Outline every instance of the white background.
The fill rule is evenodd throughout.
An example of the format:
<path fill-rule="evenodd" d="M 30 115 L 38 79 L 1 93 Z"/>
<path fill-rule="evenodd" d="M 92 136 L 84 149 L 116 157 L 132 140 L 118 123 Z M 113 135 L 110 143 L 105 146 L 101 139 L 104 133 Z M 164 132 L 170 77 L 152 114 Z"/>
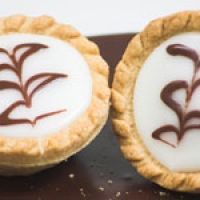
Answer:
<path fill-rule="evenodd" d="M 119 33 L 139 31 L 151 20 L 158 17 L 171 13 L 178 11 L 187 10 L 200 9 L 200 0 L 0 0 L 0 16 L 5 16 L 13 14 L 24 14 L 34 16 L 40 15 L 44 15 L 44 14 L 53 16 L 60 22 L 73 24 L 77 28 L 84 34 L 89 35 L 99 35 L 104 34 Z"/>

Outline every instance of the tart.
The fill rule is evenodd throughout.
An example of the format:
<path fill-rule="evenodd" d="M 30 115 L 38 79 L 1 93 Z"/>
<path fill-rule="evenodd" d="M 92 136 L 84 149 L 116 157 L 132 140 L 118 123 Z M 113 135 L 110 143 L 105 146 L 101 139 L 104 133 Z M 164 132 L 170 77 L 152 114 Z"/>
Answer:
<path fill-rule="evenodd" d="M 166 188 L 179 191 L 198 192 L 200 188 L 200 86 L 200 11 L 188 11 L 178 13 L 152 21 L 143 31 L 135 36 L 130 42 L 121 60 L 116 68 L 112 89 L 113 120 L 113 124 L 119 138 L 121 149 L 126 159 L 130 161 L 140 174 L 154 182 Z"/>
<path fill-rule="evenodd" d="M 108 65 L 101 57 L 97 45 L 88 40 L 75 29 L 69 25 L 60 24 L 55 22 L 53 18 L 46 16 L 37 17 L 33 18 L 19 15 L 0 18 L 0 129 L 0 175 L 8 176 L 15 175 L 28 175 L 52 166 L 66 159 L 79 151 L 87 145 L 97 136 L 107 119 L 109 107 L 109 101 L 110 91 L 108 85 Z"/>

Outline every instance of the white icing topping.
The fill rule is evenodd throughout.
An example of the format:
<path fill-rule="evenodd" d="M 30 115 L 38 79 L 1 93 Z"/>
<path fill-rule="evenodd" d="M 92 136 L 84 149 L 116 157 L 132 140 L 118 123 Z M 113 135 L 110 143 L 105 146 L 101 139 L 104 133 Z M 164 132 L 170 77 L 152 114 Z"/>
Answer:
<path fill-rule="evenodd" d="M 6 125 L 4 126 L 0 125 L 0 135 L 15 137 L 41 137 L 47 134 L 53 133 L 67 127 L 71 123 L 85 111 L 91 102 L 92 92 L 92 80 L 89 68 L 82 55 L 68 43 L 48 36 L 42 36 L 34 34 L 11 34 L 4 36 L 0 36 L 0 48 L 4 48 L 10 53 L 12 53 L 14 47 L 19 44 L 34 43 L 40 43 L 48 46 L 49 48 L 41 49 L 28 57 L 24 63 L 22 77 L 23 81 L 25 81 L 32 76 L 38 73 L 42 73 L 46 72 L 67 74 L 67 77 L 54 80 L 36 93 L 33 97 L 31 108 L 27 108 L 23 105 L 18 107 L 10 113 L 10 117 L 19 119 L 24 118 L 33 119 L 37 116 L 42 114 L 59 110 L 66 109 L 66 111 L 58 114 L 47 117 L 37 121 L 36 125 L 32 127 L 30 124 Z M 8 89 L 0 91 L 0 113 L 2 113 L 9 105 L 22 98 L 21 94 L 17 91 Z M 16 75 L 10 71 L 4 70 L 0 72 L 0 80 L 6 80 L 18 82 Z M 0 64 L 5 63 L 11 63 L 11 62 L 6 55 L 0 53 Z M 35 82 L 28 90 L 32 90 L 39 83 Z M 18 54 L 22 54 L 24 52 L 18 52 Z"/>
<path fill-rule="evenodd" d="M 179 128 L 179 122 L 175 112 L 171 109 L 161 100 L 160 95 L 163 88 L 169 83 L 176 80 L 184 80 L 191 84 L 193 72 L 193 62 L 189 59 L 183 56 L 172 56 L 165 51 L 167 47 L 172 44 L 183 44 L 195 50 L 200 56 L 200 34 L 195 32 L 190 33 L 185 33 L 172 37 L 163 43 L 152 52 L 143 65 L 141 70 L 138 75 L 134 91 L 134 97 L 133 101 L 134 109 L 134 114 L 137 128 L 147 148 L 158 161 L 172 171 L 185 172 L 199 171 L 200 167 L 200 129 L 188 130 L 178 144 L 175 135 L 171 132 L 162 135 L 162 139 L 164 139 L 172 144 L 176 145 L 175 149 L 159 140 L 152 139 L 152 132 L 164 125 L 171 124 L 178 128 Z M 189 111 L 194 110 L 192 109 L 200 110 L 200 88 L 198 88 L 192 97 L 189 107 Z M 173 99 L 181 104 L 183 109 L 185 103 L 185 99 L 186 95 L 184 91 L 178 90 L 173 95 Z M 199 124 L 200 120 L 191 120 L 190 123 Z"/>

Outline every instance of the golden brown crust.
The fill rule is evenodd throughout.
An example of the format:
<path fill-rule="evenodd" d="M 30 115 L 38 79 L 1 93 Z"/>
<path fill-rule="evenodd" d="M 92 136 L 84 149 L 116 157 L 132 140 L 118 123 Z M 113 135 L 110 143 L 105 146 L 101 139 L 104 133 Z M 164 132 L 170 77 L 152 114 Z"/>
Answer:
<path fill-rule="evenodd" d="M 90 69 L 93 81 L 93 91 L 91 103 L 87 110 L 74 122 L 69 126 L 67 130 L 63 130 L 57 133 L 51 134 L 39 140 L 34 138 L 14 138 L 0 136 L 0 174 L 6 175 L 29 174 L 50 166 L 67 158 L 78 151 L 90 142 L 99 132 L 106 120 L 108 115 L 110 91 L 108 87 L 108 65 L 101 57 L 97 45 L 83 37 L 78 31 L 69 25 L 58 24 L 52 17 L 44 16 L 34 18 L 18 15 L 15 16 L 6 17 L 0 19 L 0 35 L 8 34 L 17 32 L 18 33 L 31 33 L 52 36 L 70 43 L 74 47 L 83 55 Z"/>
<path fill-rule="evenodd" d="M 130 42 L 121 60 L 117 66 L 112 87 L 113 122 L 114 127 L 119 137 L 121 149 L 127 159 L 136 167 L 137 171 L 147 178 L 155 182 L 164 187 L 175 190 L 182 191 L 195 192 L 200 189 L 200 172 L 192 173 L 179 173 L 170 171 L 151 156 L 141 140 L 137 131 L 133 113 L 133 108 L 132 103 L 134 86 L 139 71 L 144 61 L 153 50 L 156 47 L 165 40 L 179 33 L 195 31 L 200 31 L 200 11 L 189 11 L 179 13 L 153 21 L 145 28 L 143 32 L 134 37 Z"/>

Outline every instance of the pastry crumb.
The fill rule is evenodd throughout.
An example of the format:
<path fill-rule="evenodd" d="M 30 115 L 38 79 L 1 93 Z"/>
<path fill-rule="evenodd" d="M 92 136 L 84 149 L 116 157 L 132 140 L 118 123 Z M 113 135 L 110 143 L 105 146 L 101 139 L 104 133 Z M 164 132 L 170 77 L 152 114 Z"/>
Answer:
<path fill-rule="evenodd" d="M 86 195 L 83 188 L 80 188 L 81 195 L 84 197 L 86 197 Z"/>
<path fill-rule="evenodd" d="M 56 189 L 56 191 L 60 191 L 60 188 L 56 187 L 55 191 Z"/>
<path fill-rule="evenodd" d="M 105 189 L 104 188 L 100 186 L 99 189 L 100 191 L 104 191 Z"/>
<path fill-rule="evenodd" d="M 126 195 L 130 194 L 128 193 L 130 192 L 125 192 Z"/>
<path fill-rule="evenodd" d="M 75 176 L 72 172 L 70 175 L 69 173 L 69 178 L 73 179 Z"/>
<path fill-rule="evenodd" d="M 108 184 L 112 184 L 113 182 L 113 181 L 109 179 L 107 182 Z"/>
<path fill-rule="evenodd" d="M 160 190 L 159 195 L 162 196 L 166 196 L 166 192 L 161 192 Z"/>
<path fill-rule="evenodd" d="M 140 189 L 137 191 L 140 193 L 144 192 Z"/>
<path fill-rule="evenodd" d="M 118 198 L 121 194 L 120 192 L 117 192 L 115 196 Z"/>

